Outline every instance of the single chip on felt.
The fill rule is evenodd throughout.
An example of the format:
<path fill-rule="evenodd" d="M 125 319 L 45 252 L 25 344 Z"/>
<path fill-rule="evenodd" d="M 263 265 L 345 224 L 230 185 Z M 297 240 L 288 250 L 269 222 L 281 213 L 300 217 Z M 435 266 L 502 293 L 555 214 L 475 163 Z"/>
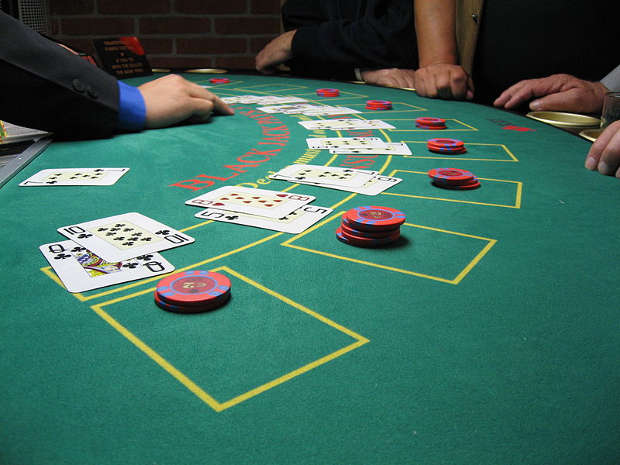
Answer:
<path fill-rule="evenodd" d="M 225 276 L 221 274 L 207 271 L 197 270 L 192 270 L 172 274 L 164 278 L 157 284 L 156 293 L 162 301 L 174 305 L 186 306 L 206 304 L 211 301 L 219 302 L 223 295 L 230 293 L 231 285 L 230 280 Z"/>

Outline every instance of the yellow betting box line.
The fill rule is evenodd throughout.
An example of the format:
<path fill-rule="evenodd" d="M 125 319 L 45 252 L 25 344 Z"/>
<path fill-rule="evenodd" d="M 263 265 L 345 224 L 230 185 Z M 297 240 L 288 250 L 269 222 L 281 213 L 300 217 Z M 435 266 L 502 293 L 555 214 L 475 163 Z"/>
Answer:
<path fill-rule="evenodd" d="M 224 271 L 254 287 L 280 300 L 290 306 L 309 315 L 327 325 L 353 338 L 356 342 L 342 348 L 264 384 L 254 388 L 240 395 L 223 402 L 218 401 L 143 341 L 106 312 L 103 307 L 144 295 L 155 291 L 155 287 L 143 290 L 91 306 L 92 310 L 105 321 L 195 395 L 217 412 L 227 409 L 322 365 L 369 342 L 368 339 L 324 316 L 272 290 L 226 266 L 221 266 L 210 270 L 214 272 Z"/>

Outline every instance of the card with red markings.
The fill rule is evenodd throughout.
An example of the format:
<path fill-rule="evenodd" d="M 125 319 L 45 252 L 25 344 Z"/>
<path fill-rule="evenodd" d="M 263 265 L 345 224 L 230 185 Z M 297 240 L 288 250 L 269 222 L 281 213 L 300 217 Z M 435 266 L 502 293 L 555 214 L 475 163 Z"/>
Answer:
<path fill-rule="evenodd" d="M 188 205 L 202 207 L 208 207 L 223 210 L 275 218 L 281 218 L 316 199 L 314 196 L 276 191 L 235 186 L 225 186 L 184 202 Z"/>

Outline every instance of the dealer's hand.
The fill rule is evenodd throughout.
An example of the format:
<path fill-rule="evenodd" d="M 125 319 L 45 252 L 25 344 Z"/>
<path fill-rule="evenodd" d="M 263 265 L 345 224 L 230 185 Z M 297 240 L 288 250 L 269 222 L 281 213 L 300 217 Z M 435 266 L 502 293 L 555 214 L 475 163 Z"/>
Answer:
<path fill-rule="evenodd" d="M 185 121 L 193 123 L 205 122 L 214 111 L 221 114 L 231 115 L 235 112 L 220 99 L 206 89 L 179 76 L 172 74 L 146 83 L 138 87 L 144 99 L 146 110 L 146 128 L 161 128 Z"/>
<path fill-rule="evenodd" d="M 297 30 L 292 30 L 282 34 L 271 41 L 258 53 L 255 59 L 256 70 L 260 72 L 268 74 L 273 72 L 276 66 L 287 61 L 292 58 L 292 40 Z"/>
<path fill-rule="evenodd" d="M 450 64 L 432 64 L 419 68 L 416 72 L 415 83 L 415 87 L 417 94 L 424 97 L 448 99 L 464 99 L 471 100 L 474 96 L 474 86 L 471 78 L 460 65 Z"/>
<path fill-rule="evenodd" d="M 542 78 L 520 81 L 504 91 L 494 102 L 494 106 L 509 109 L 513 109 L 524 103 L 533 99 L 529 105 L 529 109 L 537 111 L 543 110 L 552 111 L 565 111 L 581 113 L 600 113 L 604 96 L 608 90 L 602 83 L 582 80 L 567 74 L 557 74 Z"/>
<path fill-rule="evenodd" d="M 415 71 L 410 69 L 389 68 L 389 69 L 366 70 L 361 72 L 361 75 L 364 81 L 370 84 L 386 87 L 403 88 L 413 88 L 415 84 Z"/>
<path fill-rule="evenodd" d="M 585 167 L 591 170 L 598 170 L 601 174 L 613 176 L 620 178 L 620 120 L 613 123 L 607 127 L 592 145 L 586 158 Z"/>

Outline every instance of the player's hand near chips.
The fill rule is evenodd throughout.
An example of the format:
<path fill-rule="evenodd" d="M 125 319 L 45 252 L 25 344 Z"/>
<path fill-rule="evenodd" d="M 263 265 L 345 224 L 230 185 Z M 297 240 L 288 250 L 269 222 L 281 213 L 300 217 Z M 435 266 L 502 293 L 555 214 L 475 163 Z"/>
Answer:
<path fill-rule="evenodd" d="M 509 109 L 513 109 L 531 100 L 529 108 L 535 111 L 565 111 L 583 113 L 600 113 L 604 95 L 608 90 L 602 83 L 582 80 L 567 74 L 556 74 L 542 78 L 521 81 L 506 89 L 494 102 L 494 106 Z"/>
<path fill-rule="evenodd" d="M 620 120 L 614 122 L 606 128 L 592 145 L 586 158 L 585 165 L 587 169 L 599 171 L 601 174 L 613 176 L 620 178 Z"/>
<path fill-rule="evenodd" d="M 255 59 L 256 70 L 263 73 L 269 74 L 273 72 L 276 66 L 285 62 L 292 58 L 292 40 L 297 30 L 291 30 L 280 35 L 267 44 L 257 55 Z"/>
<path fill-rule="evenodd" d="M 206 122 L 214 112 L 226 115 L 231 115 L 235 112 L 218 97 L 203 87 L 188 81 L 177 75 L 169 75 L 141 85 L 138 87 L 144 99 L 146 110 L 146 128 L 160 128 L 183 122 L 197 123 Z"/>
<path fill-rule="evenodd" d="M 474 87 L 472 79 L 461 66 L 454 64 L 442 63 L 426 65 L 418 69 L 415 76 L 415 87 L 417 94 L 424 97 L 461 100 L 463 99 L 472 100 L 474 96 Z"/>
<path fill-rule="evenodd" d="M 408 69 L 391 68 L 387 69 L 366 70 L 361 71 L 361 76 L 366 83 L 385 87 L 404 88 L 413 88 L 415 84 L 415 71 Z"/>

